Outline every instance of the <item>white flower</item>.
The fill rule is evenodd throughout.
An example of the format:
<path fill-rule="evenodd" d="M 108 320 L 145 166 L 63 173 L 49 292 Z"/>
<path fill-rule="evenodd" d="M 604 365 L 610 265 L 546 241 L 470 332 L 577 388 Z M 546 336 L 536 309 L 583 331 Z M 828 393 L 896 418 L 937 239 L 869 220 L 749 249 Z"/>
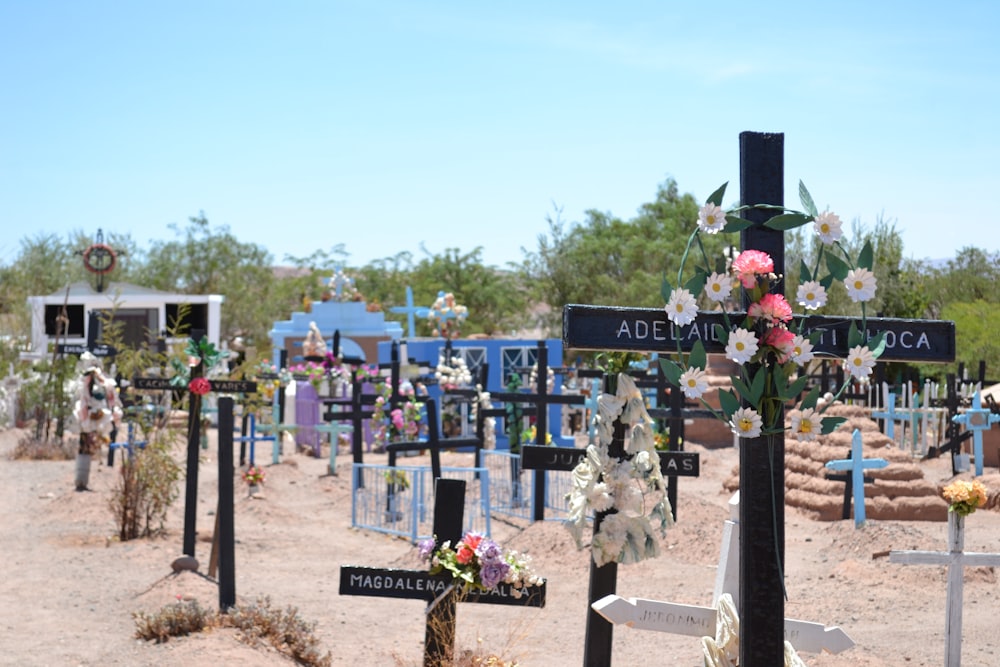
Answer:
<path fill-rule="evenodd" d="M 696 399 L 700 397 L 709 388 L 705 371 L 695 367 L 691 367 L 682 373 L 679 379 L 679 384 L 681 389 L 687 398 Z"/>
<path fill-rule="evenodd" d="M 815 310 L 824 306 L 827 300 L 827 295 L 824 287 L 818 281 L 807 281 L 798 286 L 796 298 L 798 303 L 806 308 Z"/>
<path fill-rule="evenodd" d="M 815 440 L 821 429 L 821 425 L 820 420 L 814 409 L 809 408 L 802 410 L 795 410 L 790 413 L 791 430 L 797 439 L 801 441 L 811 441 Z"/>
<path fill-rule="evenodd" d="M 726 357 L 741 365 L 749 361 L 758 350 L 758 341 L 755 335 L 751 332 L 742 328 L 738 328 L 730 334 L 726 349 Z"/>
<path fill-rule="evenodd" d="M 825 212 L 818 215 L 814 222 L 814 227 L 816 233 L 824 244 L 829 245 L 839 240 L 842 235 L 842 224 L 839 216 L 829 212 Z"/>
<path fill-rule="evenodd" d="M 714 272 L 708 277 L 705 287 L 705 292 L 709 299 L 716 302 L 724 302 L 731 294 L 734 287 L 734 283 L 731 275 Z"/>
<path fill-rule="evenodd" d="M 684 326 L 694 321 L 697 311 L 697 306 L 694 298 L 689 290 L 682 288 L 678 288 L 673 290 L 669 299 L 665 307 L 665 311 L 670 321 L 680 326 Z"/>
<path fill-rule="evenodd" d="M 803 365 L 814 358 L 813 345 L 807 338 L 796 334 L 792 341 L 792 349 L 790 359 L 798 365 Z"/>
<path fill-rule="evenodd" d="M 701 230 L 709 234 L 716 234 L 724 228 L 726 223 L 725 213 L 722 208 L 712 203 L 707 203 L 699 210 L 698 219 L 698 225 Z"/>
<path fill-rule="evenodd" d="M 610 443 L 613 437 L 613 423 L 618 418 L 622 411 L 624 405 L 624 401 L 611 394 L 602 393 L 598 398 L 598 415 L 595 421 L 598 429 L 599 440 L 602 444 L 606 444 Z"/>
<path fill-rule="evenodd" d="M 755 438 L 760 435 L 762 427 L 762 420 L 757 411 L 751 408 L 740 408 L 733 414 L 729 423 L 733 433 L 742 438 Z"/>
<path fill-rule="evenodd" d="M 633 425 L 638 423 L 651 420 L 646 410 L 643 396 L 631 376 L 624 373 L 619 373 L 618 380 L 617 398 L 623 402 L 621 417 L 622 422 Z"/>
<path fill-rule="evenodd" d="M 875 358 L 867 346 L 855 346 L 857 347 L 851 348 L 845 361 L 845 367 L 848 373 L 854 378 L 858 380 L 865 380 L 871 373 L 875 365 Z"/>
<path fill-rule="evenodd" d="M 599 482 L 589 489 L 586 495 L 588 504 L 593 512 L 604 512 L 610 510 L 614 505 L 615 500 L 610 494 L 607 485 L 602 482 Z"/>
<path fill-rule="evenodd" d="M 872 272 L 863 268 L 858 268 L 850 270 L 845 281 L 845 285 L 849 297 L 855 302 L 866 302 L 873 298 L 876 290 L 877 280 Z"/>
<path fill-rule="evenodd" d="M 655 450 L 655 441 L 652 429 L 648 421 L 640 421 L 633 426 L 630 432 L 631 436 L 626 446 L 626 453 L 633 454 L 646 450 Z"/>

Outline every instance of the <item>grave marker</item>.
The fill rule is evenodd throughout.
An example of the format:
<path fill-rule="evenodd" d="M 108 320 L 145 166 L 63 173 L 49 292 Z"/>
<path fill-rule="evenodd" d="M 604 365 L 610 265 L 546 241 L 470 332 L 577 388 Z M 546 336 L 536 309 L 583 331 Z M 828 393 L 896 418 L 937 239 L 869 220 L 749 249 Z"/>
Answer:
<path fill-rule="evenodd" d="M 406 314 L 407 318 L 407 338 L 416 338 L 415 317 L 426 318 L 431 310 L 426 307 L 418 307 L 414 306 L 413 294 L 411 286 L 407 285 L 405 295 L 406 307 L 391 307 L 389 312 L 400 314 Z"/>
<path fill-rule="evenodd" d="M 946 648 L 945 653 L 945 667 L 961 667 L 963 582 L 964 567 L 1000 567 L 1000 554 L 964 552 L 964 517 L 954 512 L 948 512 L 948 552 L 910 551 L 890 551 L 890 562 L 906 564 L 929 565 L 947 565 L 947 597 L 945 631 Z"/>
<path fill-rule="evenodd" d="M 982 409 L 981 394 L 978 390 L 973 397 L 972 406 L 962 414 L 952 417 L 952 422 L 964 425 L 968 431 L 972 431 L 973 445 L 973 454 L 975 461 L 975 476 L 983 476 L 983 432 L 991 429 L 993 424 L 1000 422 L 1000 415 L 994 413 L 988 408 Z"/>
<path fill-rule="evenodd" d="M 538 607 L 545 607 L 545 583 L 533 588 L 531 592 L 516 598 L 508 585 L 502 584 L 488 592 L 472 591 L 459 599 L 454 589 L 448 589 L 453 579 L 448 575 L 431 575 L 425 570 L 408 570 L 350 566 L 341 566 L 339 594 L 426 600 L 429 604 L 426 621 L 424 663 L 425 667 L 437 667 L 452 657 L 455 636 L 456 602 L 463 602 Z M 446 541 L 456 544 L 460 541 L 463 523 L 465 484 L 463 480 L 437 478 L 435 485 L 435 498 L 433 532 L 439 544 Z"/>
<path fill-rule="evenodd" d="M 864 477 L 864 471 L 870 469 L 879 469 L 887 467 L 889 463 L 885 458 L 864 459 L 861 432 L 856 428 L 853 433 L 852 444 L 852 453 L 850 459 L 832 460 L 825 464 L 826 468 L 837 471 L 851 471 L 851 479 L 850 484 L 854 494 L 854 512 L 856 529 L 861 527 L 866 520 L 865 512 Z"/>
<path fill-rule="evenodd" d="M 784 433 L 748 440 L 740 449 L 741 524 L 746 539 L 741 542 L 740 664 L 749 667 L 776 665 L 783 662 L 784 568 Z M 715 324 L 726 326 L 721 312 L 699 312 L 696 322 L 679 328 L 676 336 L 663 308 L 629 308 L 571 304 L 564 306 L 563 337 L 565 348 L 673 354 L 679 347 L 690 350 L 695 341 L 701 341 L 707 353 L 724 353 L 724 347 L 715 335 Z M 948 362 L 955 357 L 955 323 L 868 317 L 866 334 L 871 335 L 885 331 L 885 350 L 879 360 Z M 744 132 L 740 134 L 740 173 L 741 201 L 743 205 L 783 206 L 783 134 Z M 741 232 L 741 250 L 755 249 L 767 253 L 773 260 L 776 275 L 785 275 L 783 231 L 764 227 L 775 211 L 762 208 L 744 210 L 744 218 L 754 223 Z M 823 334 L 814 351 L 846 356 L 851 318 L 810 315 L 804 333 L 821 329 Z M 610 657 L 610 624 L 593 637 L 588 616 L 588 648 L 594 644 L 594 665 L 606 664 Z M 595 591 L 614 592 L 613 580 L 595 587 L 593 578 L 595 569 L 592 563 L 591 600 Z M 741 321 L 743 313 L 730 313 L 731 322 Z M 614 569 L 604 572 L 600 578 L 614 578 Z M 773 291 L 783 291 L 783 281 L 776 281 Z M 795 327 L 803 320 L 800 314 L 790 326 Z"/>

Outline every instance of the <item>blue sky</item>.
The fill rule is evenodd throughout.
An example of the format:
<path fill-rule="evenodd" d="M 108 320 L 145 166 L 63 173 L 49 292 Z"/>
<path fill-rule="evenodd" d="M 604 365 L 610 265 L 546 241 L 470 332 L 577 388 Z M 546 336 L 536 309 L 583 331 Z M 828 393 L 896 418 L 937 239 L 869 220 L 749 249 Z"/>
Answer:
<path fill-rule="evenodd" d="M 228 225 L 239 240 L 264 245 L 279 264 L 286 254 L 302 257 L 343 244 L 351 266 L 426 246 L 431 253 L 482 246 L 485 263 L 499 266 L 522 259 L 522 248 L 535 249 L 550 214 L 574 223 L 590 208 L 630 219 L 668 177 L 702 201 L 723 181 L 731 181 L 728 202 L 738 196 L 738 134 L 745 130 L 785 133 L 786 204 L 797 204 L 796 183 L 803 179 L 819 206 L 870 226 L 880 215 L 902 232 L 906 257 L 940 259 L 968 245 L 998 250 L 987 206 L 1000 173 L 1000 48 L 995 37 L 1000 11 L 996 2 L 842 2 L 832 3 L 526 2 L 228 1 L 131 2 L 8 0 L 0 4 L 0 265 L 16 257 L 22 239 L 44 234 L 130 232 L 139 245 L 175 238 L 168 226 L 203 212 L 213 225 Z"/>

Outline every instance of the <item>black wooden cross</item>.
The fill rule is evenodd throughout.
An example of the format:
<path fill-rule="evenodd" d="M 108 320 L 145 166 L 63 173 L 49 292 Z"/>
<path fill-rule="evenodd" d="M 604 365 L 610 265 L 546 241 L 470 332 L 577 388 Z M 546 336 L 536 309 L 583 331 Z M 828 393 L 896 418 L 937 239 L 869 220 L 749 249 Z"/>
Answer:
<path fill-rule="evenodd" d="M 520 597 L 514 597 L 510 585 L 502 583 L 494 589 L 485 592 L 472 590 L 460 598 L 454 590 L 447 592 L 451 579 L 450 575 L 431 575 L 425 570 L 408 570 L 350 566 L 341 566 L 339 594 L 410 599 L 421 599 L 434 604 L 427 615 L 425 635 L 424 667 L 437 667 L 443 664 L 450 664 L 454 648 L 455 632 L 456 602 L 464 602 L 539 607 L 545 605 L 546 587 L 544 582 Z M 435 498 L 433 531 L 438 544 L 449 540 L 453 546 L 461 540 L 464 509 L 465 481 L 439 478 L 435 481 Z"/>
<path fill-rule="evenodd" d="M 743 531 L 740 546 L 740 664 L 746 667 L 768 667 L 783 663 L 784 569 L 784 435 L 751 439 L 740 448 L 740 523 Z M 700 313 L 693 324 L 680 328 L 678 336 L 662 308 L 620 308 L 568 304 L 564 309 L 563 338 L 565 349 L 578 349 L 674 353 L 679 345 L 687 350 L 699 339 L 708 353 L 723 353 L 724 347 L 715 335 L 715 324 L 725 325 L 721 313 Z M 867 318 L 868 335 L 885 332 L 885 350 L 879 360 L 949 362 L 955 358 L 955 328 L 953 322 Z M 740 174 L 742 204 L 783 206 L 783 134 L 743 132 L 740 136 Z M 759 249 L 771 255 L 777 275 L 785 274 L 783 231 L 763 227 L 775 212 L 759 208 L 746 210 L 743 216 L 754 224 L 741 232 L 741 249 Z M 813 350 L 845 357 L 848 333 L 853 320 L 849 318 L 809 316 L 806 331 L 821 329 L 824 335 Z M 594 665 L 610 663 L 611 633 L 609 626 L 599 631 L 601 647 L 595 646 L 585 664 Z M 595 631 L 588 616 L 588 650 Z M 614 568 L 596 577 L 602 581 L 615 576 Z M 592 591 L 594 587 L 595 570 L 604 570 L 615 563 L 596 568 L 592 562 Z M 615 592 L 613 583 L 599 586 L 609 594 Z M 743 318 L 739 313 L 730 315 L 735 322 Z M 784 289 L 780 282 L 773 289 Z"/>
<path fill-rule="evenodd" d="M 190 391 L 188 407 L 188 444 L 187 449 L 183 554 L 195 557 L 195 542 L 197 507 L 198 464 L 199 456 L 202 395 Z M 132 382 L 134 389 L 140 391 L 186 391 L 187 387 L 174 385 L 171 378 L 151 377 L 135 377 Z M 210 391 L 218 393 L 256 393 L 256 383 L 252 381 L 235 380 L 208 380 Z M 204 377 L 204 363 L 199 363 L 189 371 L 191 381 Z M 228 436 L 232 442 L 233 421 L 229 421 Z"/>

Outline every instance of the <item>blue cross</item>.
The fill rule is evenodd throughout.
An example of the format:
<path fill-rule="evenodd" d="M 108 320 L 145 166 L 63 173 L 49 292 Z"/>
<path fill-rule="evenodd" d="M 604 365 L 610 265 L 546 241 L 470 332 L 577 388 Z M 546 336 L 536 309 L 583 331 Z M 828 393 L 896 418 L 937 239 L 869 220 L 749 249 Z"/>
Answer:
<path fill-rule="evenodd" d="M 964 425 L 966 429 L 973 432 L 973 452 L 975 460 L 976 470 L 975 475 L 980 477 L 983 473 L 983 451 L 982 432 L 990 429 L 994 423 L 1000 422 L 1000 415 L 993 414 L 991 410 L 982 408 L 980 392 L 977 391 L 974 396 L 971 408 L 963 413 L 952 418 L 952 422 Z"/>
<path fill-rule="evenodd" d="M 886 410 L 882 411 L 872 411 L 872 418 L 887 420 L 885 432 L 886 436 L 893 440 L 895 439 L 894 434 L 894 429 L 895 421 L 904 419 L 904 417 L 895 411 L 896 394 L 892 393 L 888 393 Z"/>
<path fill-rule="evenodd" d="M 279 392 L 275 391 L 272 401 L 272 423 L 268 424 L 262 424 L 258 427 L 262 433 L 273 433 L 272 446 L 272 464 L 276 465 L 280 463 L 280 459 L 281 443 L 284 432 L 295 432 L 299 427 L 295 424 L 288 424 L 280 423 L 280 411 Z M 251 465 L 254 463 L 251 458 Z"/>
<path fill-rule="evenodd" d="M 869 469 L 880 469 L 888 466 L 888 461 L 882 458 L 864 459 L 861 434 L 856 428 L 853 433 L 852 450 L 851 459 L 846 459 L 829 461 L 824 465 L 831 470 L 851 470 L 854 499 L 854 512 L 856 528 L 861 526 L 865 521 L 864 470 Z"/>
<path fill-rule="evenodd" d="M 328 471 L 330 475 L 336 475 L 335 461 L 340 434 L 346 432 L 353 432 L 353 424 L 339 421 L 333 421 L 327 423 L 314 426 L 315 430 L 321 432 L 329 433 L 330 443 L 330 451 L 328 467 Z"/>
<path fill-rule="evenodd" d="M 595 435 L 596 429 L 596 417 L 598 413 L 598 399 L 600 394 L 601 384 L 601 379 L 595 377 L 592 381 L 590 394 L 585 403 L 585 408 L 589 413 L 590 417 L 588 421 L 588 444 L 592 445 L 596 443 Z"/>
<path fill-rule="evenodd" d="M 274 441 L 277 435 L 263 436 L 258 436 L 256 426 L 256 415 L 253 413 L 249 413 L 249 435 L 245 436 L 234 437 L 234 442 L 249 442 L 249 465 L 253 466 L 255 462 L 255 442 Z"/>
<path fill-rule="evenodd" d="M 430 313 L 429 308 L 425 307 L 414 307 L 412 287 L 406 286 L 406 307 L 400 307 L 398 306 L 389 308 L 391 313 L 405 313 L 407 316 L 407 338 L 415 338 L 415 317 L 425 318 Z"/>

